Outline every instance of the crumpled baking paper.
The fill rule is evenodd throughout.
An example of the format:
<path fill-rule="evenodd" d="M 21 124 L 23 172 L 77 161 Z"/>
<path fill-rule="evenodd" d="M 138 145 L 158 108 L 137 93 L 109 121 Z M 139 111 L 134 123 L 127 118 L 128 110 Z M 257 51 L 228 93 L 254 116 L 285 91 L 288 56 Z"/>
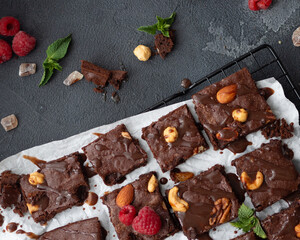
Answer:
<path fill-rule="evenodd" d="M 98 127 L 71 137 L 61 140 L 52 142 L 25 150 L 0 162 L 0 172 L 8 170 L 18 174 L 26 174 L 37 170 L 37 167 L 28 160 L 23 159 L 21 155 L 30 155 L 48 161 L 56 159 L 76 151 L 82 152 L 81 148 L 97 138 L 93 133 L 105 133 L 112 129 L 117 125 L 123 123 L 126 125 L 131 135 L 139 140 L 141 145 L 146 151 L 149 157 L 147 165 L 136 170 L 127 175 L 127 179 L 121 184 L 110 187 L 106 186 L 98 175 L 89 179 L 91 191 L 97 193 L 100 198 L 106 191 L 111 191 L 127 184 L 137 179 L 139 175 L 152 171 L 157 171 L 159 178 L 165 177 L 170 181 L 165 185 L 161 185 L 162 194 L 167 189 L 171 188 L 174 184 L 169 177 L 169 172 L 163 174 L 145 141 L 141 139 L 141 129 L 162 116 L 182 105 L 187 104 L 197 120 L 192 100 L 182 102 L 156 110 L 124 119 L 114 123 Z M 20 224 L 19 229 L 37 234 L 41 234 L 45 232 L 69 223 L 93 217 L 98 217 L 102 225 L 108 232 L 107 239 L 117 239 L 117 235 L 109 219 L 108 209 L 103 205 L 100 199 L 94 207 L 86 204 L 82 206 L 72 208 L 58 214 L 45 226 L 35 223 L 28 213 L 22 219 L 9 208 L 3 209 L 4 223 L 0 232 L 0 239 L 27 239 L 26 235 L 13 233 L 3 232 L 9 222 L 15 222 Z M 288 100 L 285 96 L 281 85 L 276 79 L 272 78 L 257 82 L 258 88 L 267 87 L 272 88 L 276 92 L 267 100 L 277 118 L 285 118 L 288 123 L 293 122 L 295 127 L 294 137 L 283 141 L 294 151 L 294 162 L 299 172 L 300 170 L 300 130 L 298 121 L 299 115 L 297 110 L 293 103 Z M 216 164 L 220 164 L 225 165 L 227 172 L 235 172 L 235 168 L 231 166 L 231 161 L 236 158 L 259 147 L 262 143 L 269 142 L 259 132 L 251 134 L 247 136 L 248 141 L 253 143 L 244 153 L 235 155 L 227 149 L 222 150 L 223 154 L 218 151 L 214 151 L 210 143 L 210 149 L 201 154 L 194 156 L 184 163 L 179 166 L 182 171 L 190 171 L 196 174 L 206 170 Z M 230 239 L 242 234 L 242 231 L 233 232 L 237 230 L 228 223 L 220 226 L 213 230 L 209 233 L 212 238 L 225 240 Z M 257 215 L 262 219 L 269 215 L 279 212 L 282 208 L 286 208 L 287 204 L 282 200 L 265 209 L 265 210 Z M 180 232 L 168 238 L 176 240 L 186 239 L 182 232 Z M 252 207 L 249 197 L 246 197 L 246 204 Z"/>

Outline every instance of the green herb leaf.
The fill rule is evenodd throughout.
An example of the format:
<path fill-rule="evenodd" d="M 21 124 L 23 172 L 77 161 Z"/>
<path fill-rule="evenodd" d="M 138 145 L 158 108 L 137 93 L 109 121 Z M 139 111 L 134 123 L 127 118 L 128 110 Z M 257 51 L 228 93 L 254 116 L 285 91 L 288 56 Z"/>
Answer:
<path fill-rule="evenodd" d="M 240 220 L 244 220 L 249 219 L 252 215 L 253 217 L 254 211 L 248 207 L 244 204 L 243 203 L 240 207 L 238 212 L 238 216 Z"/>
<path fill-rule="evenodd" d="M 164 21 L 165 23 L 170 25 L 174 22 L 176 14 L 174 11 L 171 16 L 169 18 L 165 18 Z"/>
<path fill-rule="evenodd" d="M 44 71 L 41 81 L 39 85 L 39 87 L 42 86 L 44 86 L 50 79 L 53 74 L 53 68 L 45 68 Z"/>
<path fill-rule="evenodd" d="M 258 236 L 261 238 L 266 239 L 267 237 L 266 233 L 264 231 L 261 226 L 259 221 L 257 221 L 255 227 L 253 228 L 253 232 Z"/>
<path fill-rule="evenodd" d="M 140 31 L 145 32 L 149 34 L 155 35 L 157 30 L 157 24 L 153 24 L 155 25 L 146 26 L 142 26 L 137 29 Z"/>
<path fill-rule="evenodd" d="M 49 59 L 55 60 L 57 61 L 63 58 L 66 54 L 70 43 L 72 38 L 71 39 L 71 34 L 67 36 L 67 37 L 59 39 L 52 43 L 48 48 L 46 52 Z"/>

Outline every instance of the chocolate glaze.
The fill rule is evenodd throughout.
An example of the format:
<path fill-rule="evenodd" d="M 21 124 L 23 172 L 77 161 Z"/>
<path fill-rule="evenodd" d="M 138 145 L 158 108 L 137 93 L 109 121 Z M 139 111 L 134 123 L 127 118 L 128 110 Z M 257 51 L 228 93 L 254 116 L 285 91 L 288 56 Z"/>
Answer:
<path fill-rule="evenodd" d="M 94 141 L 88 145 L 82 148 L 89 160 L 92 164 L 96 172 L 101 176 L 103 180 L 106 185 L 113 185 L 121 182 L 125 180 L 125 175 L 129 173 L 135 169 L 147 164 L 147 155 L 145 151 L 141 148 L 138 141 L 130 136 L 131 139 L 122 136 L 122 132 L 130 134 L 123 123 L 109 132 L 100 136 Z"/>
<path fill-rule="evenodd" d="M 271 88 L 267 87 L 263 88 L 262 88 L 258 90 L 260 95 L 264 97 L 266 101 L 271 95 L 273 95 L 275 91 Z"/>
<path fill-rule="evenodd" d="M 91 206 L 95 205 L 98 201 L 98 196 L 97 194 L 93 192 L 89 192 L 88 195 L 88 196 L 85 202 L 86 203 Z"/>
<path fill-rule="evenodd" d="M 66 209 L 76 205 L 82 205 L 87 196 L 87 194 L 89 187 L 87 180 L 83 174 L 83 162 L 87 159 L 84 155 L 77 152 L 56 160 L 47 162 L 40 162 L 36 164 L 41 168 L 37 171 L 44 175 L 44 182 L 37 185 L 31 185 L 28 180 L 30 175 L 26 175 L 21 178 L 20 183 L 26 202 L 32 205 L 38 205 L 39 207 L 38 211 L 32 213 L 33 221 L 44 224 L 58 213 Z"/>
<path fill-rule="evenodd" d="M 17 230 L 19 224 L 14 222 L 12 222 L 8 223 L 8 225 L 6 226 L 6 230 L 10 233 L 11 233 Z"/>
<path fill-rule="evenodd" d="M 178 196 L 189 204 L 189 207 L 186 212 L 175 212 L 175 213 L 179 220 L 185 235 L 190 239 L 201 239 L 201 234 L 207 232 L 211 229 L 221 224 L 219 223 L 210 225 L 209 222 L 215 201 L 222 198 L 226 198 L 230 200 L 231 204 L 228 220 L 229 221 L 237 217 L 237 213 L 239 208 L 239 204 L 237 199 L 224 175 L 224 167 L 220 165 L 215 165 L 215 166 L 191 179 L 188 180 L 177 185 L 179 189 Z"/>
<path fill-rule="evenodd" d="M 260 148 L 241 157 L 233 161 L 232 165 L 236 167 L 238 175 L 241 176 L 241 173 L 245 171 L 253 181 L 258 170 L 263 173 L 264 179 L 263 183 L 257 190 L 247 190 L 248 195 L 249 195 L 256 210 L 260 211 L 289 194 L 297 190 L 300 183 L 300 177 L 292 161 L 285 156 L 282 144 L 280 140 L 272 140 L 266 144 L 262 144 Z"/>
<path fill-rule="evenodd" d="M 241 153 L 244 152 L 249 145 L 252 145 L 252 142 L 246 141 L 248 140 L 244 137 L 242 137 L 237 140 L 233 142 L 230 142 L 227 146 L 226 148 L 235 154 L 237 153 Z"/>
<path fill-rule="evenodd" d="M 142 138 L 146 140 L 153 154 L 161 168 L 163 172 L 165 172 L 172 169 L 192 156 L 196 153 L 198 153 L 198 149 L 200 146 L 202 152 L 209 148 L 205 140 L 195 124 L 195 122 L 186 104 L 174 110 L 161 118 L 159 118 L 157 122 L 152 122 L 149 126 L 142 129 Z M 172 143 L 166 142 L 162 132 L 168 127 L 175 127 L 178 132 L 178 137 L 176 141 Z"/>
<path fill-rule="evenodd" d="M 160 182 L 163 186 L 164 185 L 168 183 L 168 179 L 164 177 L 163 176 L 160 180 Z"/>
<path fill-rule="evenodd" d="M 24 155 L 23 154 L 23 158 L 29 160 L 34 164 L 38 166 L 39 163 L 46 163 L 46 161 L 42 160 L 32 156 Z"/>
<path fill-rule="evenodd" d="M 227 179 L 229 182 L 232 188 L 232 189 L 236 196 L 239 201 L 240 205 L 241 204 L 245 201 L 245 195 L 246 191 L 245 191 L 241 182 L 236 174 L 232 173 L 227 173 L 226 175 Z"/>
<path fill-rule="evenodd" d="M 40 236 L 35 234 L 32 232 L 25 232 L 24 230 L 20 229 L 16 231 L 16 234 L 24 234 L 31 239 L 39 239 Z"/>
<path fill-rule="evenodd" d="M 253 79 L 247 69 L 245 68 L 216 83 L 209 86 L 192 96 L 195 107 L 198 117 L 215 149 L 223 149 L 231 142 L 236 140 L 237 138 L 235 134 L 238 133 L 238 137 L 245 136 L 250 133 L 256 131 L 264 126 L 268 123 L 274 121 L 275 117 L 272 112 L 265 99 L 260 95 Z M 217 101 L 216 96 L 217 92 L 224 87 L 232 84 L 236 84 L 237 88 L 235 99 L 231 102 L 226 104 L 222 104 Z M 244 108 L 248 113 L 247 121 L 243 123 L 235 121 L 232 117 L 232 111 L 239 108 Z M 216 137 L 217 133 L 223 134 L 223 139 L 219 139 Z M 229 128 L 233 131 L 228 131 L 224 132 L 223 128 Z"/>

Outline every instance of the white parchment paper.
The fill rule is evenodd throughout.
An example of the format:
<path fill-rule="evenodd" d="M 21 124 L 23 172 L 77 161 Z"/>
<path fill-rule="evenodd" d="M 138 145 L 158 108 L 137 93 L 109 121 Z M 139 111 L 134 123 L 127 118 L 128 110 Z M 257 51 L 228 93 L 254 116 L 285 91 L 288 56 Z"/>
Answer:
<path fill-rule="evenodd" d="M 12 170 L 12 172 L 19 174 L 26 174 L 37 170 L 37 167 L 29 161 L 22 158 L 22 155 L 30 155 L 48 161 L 53 160 L 76 151 L 82 152 L 81 148 L 97 138 L 93 133 L 105 133 L 119 124 L 124 123 L 133 137 L 139 139 L 141 145 L 148 155 L 148 164 L 144 167 L 135 170 L 128 175 L 126 180 L 121 184 L 110 187 L 106 186 L 98 175 L 89 179 L 91 190 L 101 196 L 107 191 L 111 191 L 129 183 L 137 179 L 139 175 L 152 171 L 157 171 L 159 178 L 165 177 L 170 181 L 165 185 L 161 185 L 161 189 L 163 194 L 165 189 L 172 187 L 174 183 L 169 179 L 169 172 L 163 174 L 145 141 L 141 139 L 141 129 L 162 116 L 182 105 L 186 103 L 196 119 L 197 119 L 191 99 L 184 102 L 179 103 L 146 113 L 127 118 L 114 123 L 95 128 L 80 134 L 58 141 L 51 142 L 40 146 L 25 150 L 0 162 L 0 173 L 6 170 Z M 27 239 L 26 235 L 22 234 L 10 233 L 2 231 L 9 222 L 15 222 L 20 224 L 19 229 L 37 234 L 42 234 L 42 233 L 67 224 L 73 222 L 97 216 L 101 223 L 108 232 L 107 239 L 118 239 L 113 227 L 109 219 L 108 209 L 102 203 L 100 199 L 94 207 L 85 204 L 79 207 L 74 207 L 56 215 L 46 226 L 42 226 L 34 222 L 28 213 L 22 218 L 13 213 L 12 209 L 9 208 L 1 210 L 4 217 L 4 223 L 0 231 L 0 239 Z M 294 137 L 283 141 L 294 151 L 294 162 L 299 172 L 300 170 L 300 130 L 298 121 L 299 115 L 295 106 L 285 97 L 281 84 L 273 78 L 257 82 L 258 88 L 267 87 L 272 88 L 276 92 L 267 100 L 277 118 L 285 118 L 288 123 L 294 122 L 295 126 Z M 225 165 L 227 172 L 235 172 L 235 168 L 231 166 L 231 161 L 236 158 L 259 147 L 262 143 L 269 142 L 259 132 L 251 134 L 247 136 L 248 141 L 253 143 L 244 153 L 235 155 L 228 150 L 223 150 L 223 155 L 218 151 L 214 151 L 210 143 L 210 149 L 204 153 L 194 156 L 178 167 L 183 171 L 190 171 L 197 174 L 217 164 Z M 220 239 L 225 240 L 233 238 L 243 232 L 234 233 L 236 229 L 228 223 L 220 226 L 214 231 L 210 231 L 210 236 L 214 239 Z M 259 214 L 260 219 L 279 211 L 288 205 L 283 201 L 279 201 Z M 173 236 L 168 238 L 176 240 L 187 239 L 181 231 Z M 251 207 L 252 205 L 248 197 L 246 197 L 246 204 Z"/>

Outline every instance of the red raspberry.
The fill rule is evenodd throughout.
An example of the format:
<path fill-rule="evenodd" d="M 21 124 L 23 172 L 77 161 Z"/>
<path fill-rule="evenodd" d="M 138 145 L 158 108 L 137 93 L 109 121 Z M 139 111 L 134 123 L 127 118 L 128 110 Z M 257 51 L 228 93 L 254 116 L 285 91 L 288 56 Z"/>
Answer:
<path fill-rule="evenodd" d="M 19 56 L 25 56 L 34 49 L 36 43 L 36 39 L 23 31 L 19 31 L 15 36 L 13 39 L 12 46 L 14 52 Z"/>
<path fill-rule="evenodd" d="M 2 64 L 2 63 L 7 61 L 11 59 L 12 55 L 12 50 L 10 45 L 4 40 L 0 39 L 0 64 Z"/>
<path fill-rule="evenodd" d="M 130 226 L 132 223 L 136 215 L 136 211 L 134 207 L 135 206 L 129 205 L 123 207 L 122 208 L 119 213 L 119 220 L 124 224 L 128 226 Z"/>
<path fill-rule="evenodd" d="M 0 19 L 0 34 L 6 36 L 13 36 L 17 33 L 18 33 L 20 29 L 20 25 L 19 21 L 15 18 L 10 16 L 8 16 Z"/>
<path fill-rule="evenodd" d="M 248 0 L 248 5 L 250 10 L 257 11 L 261 9 L 266 9 L 271 5 L 272 1 L 273 0 Z"/>
<path fill-rule="evenodd" d="M 160 217 L 154 210 L 147 206 L 145 206 L 139 211 L 138 216 L 134 218 L 132 225 L 133 229 L 139 233 L 147 235 L 154 235 L 158 233 L 161 227 L 161 221 Z"/>

